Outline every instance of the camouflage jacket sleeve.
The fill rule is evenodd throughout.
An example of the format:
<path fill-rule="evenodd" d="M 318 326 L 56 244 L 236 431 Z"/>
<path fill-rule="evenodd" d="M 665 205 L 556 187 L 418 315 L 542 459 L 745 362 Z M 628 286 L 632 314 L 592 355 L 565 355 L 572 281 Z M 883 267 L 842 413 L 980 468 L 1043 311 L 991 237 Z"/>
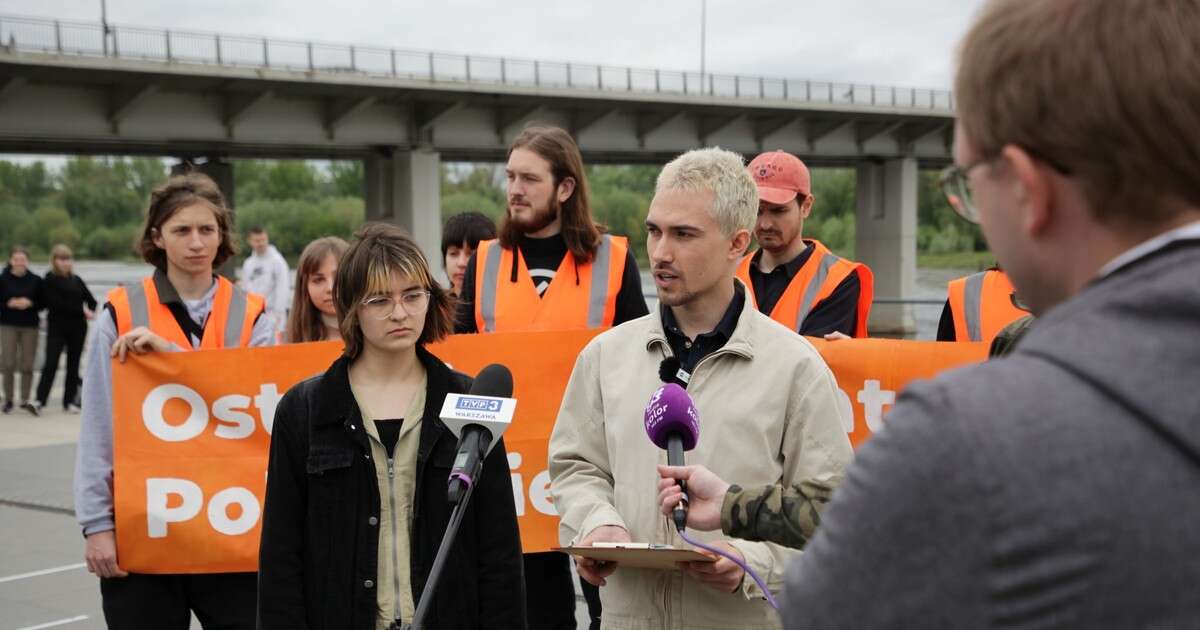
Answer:
<path fill-rule="evenodd" d="M 1019 339 L 1023 337 L 1034 320 L 1033 315 L 1027 315 L 1012 322 L 999 332 L 990 345 L 989 354 L 989 358 L 1003 356 L 1009 354 L 1014 348 Z"/>
<path fill-rule="evenodd" d="M 820 523 L 820 512 L 828 502 L 832 492 L 832 488 L 809 482 L 793 486 L 771 485 L 749 488 L 733 485 L 727 491 L 722 508 L 721 523 L 723 532 L 733 537 L 751 541 L 766 541 L 794 548 L 802 548 L 812 536 Z"/>

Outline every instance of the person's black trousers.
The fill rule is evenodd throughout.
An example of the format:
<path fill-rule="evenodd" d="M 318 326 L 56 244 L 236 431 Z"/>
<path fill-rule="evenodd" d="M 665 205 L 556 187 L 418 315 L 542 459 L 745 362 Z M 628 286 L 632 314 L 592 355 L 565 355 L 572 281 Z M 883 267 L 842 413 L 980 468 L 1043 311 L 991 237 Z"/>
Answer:
<path fill-rule="evenodd" d="M 64 378 L 63 404 L 64 408 L 69 404 L 77 404 L 80 380 L 79 375 L 80 358 L 84 345 L 87 331 L 86 322 L 79 326 L 71 325 L 48 325 L 43 369 L 37 388 L 37 399 L 43 407 L 47 406 L 50 391 L 56 374 L 60 356 L 65 347 L 67 355 L 66 370 Z"/>
<path fill-rule="evenodd" d="M 580 577 L 579 580 L 580 586 L 587 605 L 590 622 L 589 630 L 600 630 L 601 626 L 601 614 L 602 610 L 600 597 L 599 588 L 587 582 Z"/>
<path fill-rule="evenodd" d="M 109 630 L 188 630 L 193 610 L 204 630 L 255 630 L 256 619 L 257 573 L 243 573 L 150 575 L 152 574 L 132 574 L 123 578 L 101 578 L 101 585 L 104 616 Z"/>
<path fill-rule="evenodd" d="M 570 568 L 570 559 L 567 555 L 557 552 L 523 554 L 526 587 L 528 630 L 567 630 L 577 628 L 575 613 L 575 597 Z M 598 587 L 593 586 L 580 578 L 580 583 L 587 605 L 590 621 L 589 630 L 600 630 L 601 605 Z"/>

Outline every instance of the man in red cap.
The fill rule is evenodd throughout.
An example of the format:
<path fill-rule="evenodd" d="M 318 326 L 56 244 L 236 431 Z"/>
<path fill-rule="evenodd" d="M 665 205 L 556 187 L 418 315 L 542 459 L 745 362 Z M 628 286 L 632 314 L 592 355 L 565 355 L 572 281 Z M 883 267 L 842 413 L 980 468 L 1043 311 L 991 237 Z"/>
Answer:
<path fill-rule="evenodd" d="M 737 272 L 759 310 L 773 319 L 803 335 L 820 336 L 835 334 L 857 337 L 867 336 L 867 321 L 873 297 L 873 275 L 866 265 L 839 258 L 817 240 L 802 238 L 803 223 L 810 215 L 814 201 L 809 170 L 799 158 L 782 151 L 773 151 L 758 156 L 747 167 L 758 188 L 760 206 L 754 232 L 760 249 L 744 258 Z"/>

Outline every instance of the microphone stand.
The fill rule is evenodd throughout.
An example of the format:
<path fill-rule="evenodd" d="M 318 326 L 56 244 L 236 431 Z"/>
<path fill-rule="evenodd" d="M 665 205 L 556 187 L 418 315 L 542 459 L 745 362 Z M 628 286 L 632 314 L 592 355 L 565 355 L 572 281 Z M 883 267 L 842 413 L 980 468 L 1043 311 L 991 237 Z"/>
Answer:
<path fill-rule="evenodd" d="M 399 630 L 425 630 L 424 621 L 434 600 L 434 595 L 450 551 L 454 543 L 468 504 L 473 494 L 476 482 L 481 475 L 483 463 L 483 455 L 489 444 L 481 441 L 479 448 L 480 455 L 476 460 L 468 478 L 466 475 L 452 477 L 451 483 L 457 481 L 466 485 L 466 491 L 457 495 L 461 498 L 456 502 L 430 572 L 424 589 L 416 607 L 412 623 L 399 626 Z"/>

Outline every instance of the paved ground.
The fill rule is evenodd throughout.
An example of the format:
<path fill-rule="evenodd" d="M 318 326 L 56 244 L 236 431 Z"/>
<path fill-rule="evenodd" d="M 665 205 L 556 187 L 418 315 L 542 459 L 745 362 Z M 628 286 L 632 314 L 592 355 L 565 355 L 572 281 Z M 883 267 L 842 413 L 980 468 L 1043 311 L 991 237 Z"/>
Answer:
<path fill-rule="evenodd" d="M 72 512 L 71 483 L 80 416 L 53 412 L 37 419 L 23 412 L 16 411 L 0 417 L 0 612 L 0 630 L 63 627 L 73 629 L 104 627 L 97 581 L 82 565 L 83 540 Z"/>

